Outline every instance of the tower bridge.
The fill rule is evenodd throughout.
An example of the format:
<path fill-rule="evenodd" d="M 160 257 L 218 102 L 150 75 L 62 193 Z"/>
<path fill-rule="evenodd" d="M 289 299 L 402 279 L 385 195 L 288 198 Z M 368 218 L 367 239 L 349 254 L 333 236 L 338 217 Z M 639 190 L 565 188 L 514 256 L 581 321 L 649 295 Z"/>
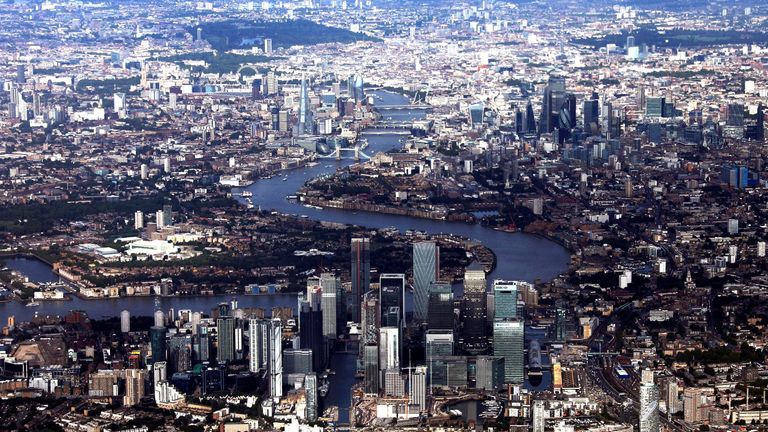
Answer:
<path fill-rule="evenodd" d="M 362 159 L 368 160 L 371 159 L 371 156 L 367 155 L 361 148 L 359 144 L 351 148 L 344 148 L 340 146 L 336 146 L 333 152 L 327 155 L 318 155 L 319 158 L 323 158 L 328 159 L 334 158 L 337 160 L 341 160 L 343 154 L 348 154 L 352 153 L 355 161 L 359 161 Z"/>

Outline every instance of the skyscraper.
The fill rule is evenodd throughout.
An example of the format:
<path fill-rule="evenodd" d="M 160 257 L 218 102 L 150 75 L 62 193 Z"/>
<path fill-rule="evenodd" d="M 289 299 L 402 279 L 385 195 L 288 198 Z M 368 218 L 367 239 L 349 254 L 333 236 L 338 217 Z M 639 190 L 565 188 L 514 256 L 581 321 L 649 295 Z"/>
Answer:
<path fill-rule="evenodd" d="M 552 133 L 558 123 L 558 119 L 562 105 L 564 101 L 566 86 L 564 77 L 554 76 L 550 76 L 548 84 L 544 89 L 542 104 L 541 119 L 539 125 L 539 133 Z"/>
<path fill-rule="evenodd" d="M 427 330 L 425 337 L 425 354 L 429 377 L 429 382 L 430 386 L 434 385 L 434 372 L 437 371 L 437 363 L 440 358 L 453 355 L 454 351 L 454 336 L 453 331 L 447 330 Z"/>
<path fill-rule="evenodd" d="M 533 403 L 532 412 L 533 428 L 533 432 L 544 432 L 545 428 L 545 401 L 541 400 L 535 400 Z"/>
<path fill-rule="evenodd" d="M 680 404 L 678 384 L 676 378 L 671 378 L 667 381 L 666 390 L 666 405 L 668 414 L 675 414 L 680 411 Z"/>
<path fill-rule="evenodd" d="M 165 226 L 169 226 L 173 225 L 173 209 L 171 205 L 167 204 L 163 206 L 163 225 Z"/>
<path fill-rule="evenodd" d="M 503 387 L 504 381 L 504 358 L 491 356 L 477 356 L 475 362 L 475 369 L 476 383 L 475 388 L 480 389 L 484 389 L 490 391 L 495 390 L 499 390 Z"/>
<path fill-rule="evenodd" d="M 659 394 L 658 386 L 654 383 L 652 371 L 649 378 L 645 376 L 641 383 L 639 392 L 640 396 L 639 431 L 642 432 L 659 432 L 659 412 L 658 408 Z"/>
<path fill-rule="evenodd" d="M 563 97 L 563 100 L 558 115 L 558 135 L 559 143 L 561 144 L 570 138 L 571 132 L 576 124 L 576 99 L 574 95 L 570 93 L 566 93 Z"/>
<path fill-rule="evenodd" d="M 283 394 L 282 384 L 283 380 L 282 376 L 283 372 L 282 339 L 282 322 L 278 317 L 270 321 L 268 346 L 269 352 L 269 361 L 268 365 L 270 398 L 279 399 Z"/>
<path fill-rule="evenodd" d="M 363 294 L 369 290 L 370 284 L 370 241 L 366 238 L 351 238 L 351 302 L 352 322 L 360 323 L 361 317 L 360 309 Z"/>
<path fill-rule="evenodd" d="M 518 289 L 517 282 L 513 281 L 494 280 L 493 284 L 494 302 L 494 319 L 503 320 L 505 319 L 518 318 Z"/>
<path fill-rule="evenodd" d="M 749 106 L 744 116 L 744 138 L 748 140 L 759 141 L 763 141 L 765 137 L 764 126 L 764 108 L 762 103 L 755 106 Z"/>
<path fill-rule="evenodd" d="M 554 336 L 555 340 L 562 341 L 566 340 L 566 326 L 567 324 L 566 311 L 563 307 L 559 306 L 555 309 L 554 326 Z"/>
<path fill-rule="evenodd" d="M 267 345 L 269 330 L 269 321 L 261 319 L 250 319 L 248 331 L 249 349 L 249 370 L 254 373 L 267 367 L 266 357 L 265 354 L 268 353 Z"/>
<path fill-rule="evenodd" d="M 454 297 L 449 283 L 430 284 L 432 287 L 429 296 L 428 304 L 427 327 L 430 330 L 453 330 L 454 326 Z"/>
<path fill-rule="evenodd" d="M 378 329 L 380 325 L 379 308 L 379 302 L 378 293 L 373 291 L 369 291 L 365 293 L 362 305 L 361 334 L 361 339 L 362 345 L 370 343 L 378 344 Z"/>
<path fill-rule="evenodd" d="M 197 363 L 210 361 L 210 339 L 208 333 L 208 326 L 198 325 L 198 329 L 195 338 L 193 346 L 193 359 Z"/>
<path fill-rule="evenodd" d="M 184 334 L 176 334 L 169 339 L 169 364 L 171 367 L 171 372 L 183 372 L 192 368 L 192 339 L 190 335 Z"/>
<path fill-rule="evenodd" d="M 664 116 L 665 104 L 665 97 L 648 97 L 646 100 L 646 116 L 649 117 L 660 118 Z"/>
<path fill-rule="evenodd" d="M 144 395 L 144 390 L 146 375 L 146 371 L 142 369 L 125 369 L 125 395 L 123 399 L 123 405 L 129 407 L 138 404 Z"/>
<path fill-rule="evenodd" d="M 364 388 L 364 392 L 367 394 L 378 394 L 379 388 L 379 378 L 380 374 L 379 365 L 379 347 L 375 344 L 369 343 L 363 347 Z"/>
<path fill-rule="evenodd" d="M 313 304 L 307 301 L 299 301 L 299 334 L 300 348 L 305 349 L 310 349 L 313 354 L 313 370 L 318 371 L 323 370 L 325 363 L 325 351 L 323 340 L 323 318 L 318 303 Z"/>
<path fill-rule="evenodd" d="M 318 415 L 318 384 L 317 375 L 314 373 L 310 373 L 305 376 L 304 383 L 306 398 L 306 421 L 313 422 L 317 421 Z"/>
<path fill-rule="evenodd" d="M 502 321 L 496 320 L 493 325 L 493 350 L 494 356 L 503 357 L 505 365 L 504 368 L 504 383 L 522 384 L 524 380 L 524 325 L 522 320 L 510 320 Z"/>
<path fill-rule="evenodd" d="M 530 100 L 527 103 L 524 117 L 525 125 L 523 132 L 526 133 L 536 133 L 536 121 L 534 112 L 532 104 Z"/>
<path fill-rule="evenodd" d="M 162 361 L 166 361 L 166 335 L 167 331 L 165 327 L 159 326 L 152 326 L 150 329 L 150 345 L 152 352 L 152 362 Z"/>
<path fill-rule="evenodd" d="M 353 90 L 353 96 L 356 103 L 361 103 L 365 97 L 364 94 L 364 84 L 362 75 L 355 75 Z"/>
<path fill-rule="evenodd" d="M 426 408 L 427 378 L 427 366 L 418 366 L 410 369 L 410 374 L 408 382 L 409 384 L 409 402 L 414 405 L 418 405 L 420 412 L 424 412 Z"/>
<path fill-rule="evenodd" d="M 124 333 L 129 333 L 130 331 L 130 312 L 127 310 L 123 310 L 120 315 L 121 327 L 121 332 Z"/>
<path fill-rule="evenodd" d="M 426 321 L 428 314 L 428 304 L 431 282 L 439 280 L 439 248 L 435 242 L 429 241 L 413 243 L 413 269 L 414 291 L 414 319 L 418 322 Z"/>
<path fill-rule="evenodd" d="M 595 135 L 599 128 L 599 100 L 594 99 L 585 100 L 583 103 L 583 113 L 584 131 L 592 135 Z"/>
<path fill-rule="evenodd" d="M 323 273 L 320 277 L 320 284 L 322 292 L 321 307 L 323 324 L 322 322 L 323 335 L 327 345 L 332 346 L 337 337 L 338 333 L 337 326 L 339 323 L 337 308 L 339 291 L 340 291 L 341 283 L 338 277 L 330 273 Z"/>
<path fill-rule="evenodd" d="M 379 280 L 380 286 L 379 293 L 380 297 L 379 300 L 381 323 L 382 326 L 391 326 L 403 328 L 405 323 L 405 274 L 381 274 Z M 395 316 L 392 316 L 393 308 L 398 308 Z"/>
<path fill-rule="evenodd" d="M 235 335 L 235 331 L 234 327 L 235 323 L 234 318 L 230 317 L 222 317 L 217 320 L 217 359 L 219 363 L 231 362 L 235 360 L 235 343 L 234 339 Z"/>
<path fill-rule="evenodd" d="M 466 269 L 464 277 L 464 296 L 462 310 L 462 314 L 463 318 L 462 323 L 462 345 L 464 350 L 473 355 L 480 354 L 487 350 L 488 346 L 487 327 L 487 298 L 485 272 L 477 263 L 474 263 Z"/>
<path fill-rule="evenodd" d="M 382 371 L 392 368 L 399 369 L 400 365 L 400 352 L 401 346 L 400 333 L 400 329 L 395 327 L 380 327 L 379 342 L 379 366 Z"/>
<path fill-rule="evenodd" d="M 311 135 L 313 132 L 313 123 L 307 81 L 305 77 L 302 77 L 301 84 L 299 107 L 298 124 L 297 126 L 299 135 Z"/>

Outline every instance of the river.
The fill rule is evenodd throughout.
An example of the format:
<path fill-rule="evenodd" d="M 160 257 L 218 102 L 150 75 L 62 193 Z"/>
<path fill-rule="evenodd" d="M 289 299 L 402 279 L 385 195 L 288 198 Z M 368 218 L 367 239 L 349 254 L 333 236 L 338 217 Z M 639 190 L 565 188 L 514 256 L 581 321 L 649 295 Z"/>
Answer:
<path fill-rule="evenodd" d="M 466 237 L 480 242 L 496 254 L 497 265 L 494 271 L 488 275 L 488 280 L 501 279 L 533 281 L 537 279 L 550 280 L 566 270 L 570 259 L 568 251 L 558 244 L 543 237 L 522 233 L 509 233 L 498 231 L 475 224 L 415 218 L 406 216 L 364 212 L 353 212 L 336 209 L 317 209 L 305 207 L 298 202 L 286 200 L 286 196 L 293 195 L 308 179 L 327 174 L 354 163 L 353 159 L 320 159 L 319 165 L 298 170 L 285 178 L 280 176 L 256 181 L 245 189 L 252 193 L 252 202 L 265 210 L 270 209 L 289 214 L 304 215 L 312 219 L 377 228 L 394 227 L 403 232 L 407 230 L 418 230 L 433 234 L 449 233 Z M 372 157 L 375 153 L 400 148 L 402 135 L 364 135 L 369 144 L 364 152 Z M 395 93 L 378 91 L 377 105 L 403 105 L 409 102 L 405 97 Z M 385 115 L 399 120 L 424 118 L 424 110 L 385 111 Z"/>
<path fill-rule="evenodd" d="M 497 231 L 474 224 L 423 219 L 394 215 L 326 209 L 307 208 L 298 203 L 286 200 L 286 196 L 292 195 L 308 180 L 324 174 L 330 174 L 355 162 L 350 159 L 321 159 L 319 165 L 295 170 L 282 176 L 257 181 L 244 189 L 251 192 L 254 205 L 288 214 L 305 215 L 313 219 L 376 228 L 395 227 L 401 231 L 418 230 L 433 234 L 450 233 L 475 240 L 490 248 L 496 254 L 497 262 L 495 270 L 488 275 L 488 279 L 532 280 L 550 280 L 566 270 L 569 262 L 569 252 L 556 243 L 545 238 L 521 233 L 509 233 Z M 155 297 L 137 297 L 113 299 L 87 300 L 72 297 L 72 301 L 47 301 L 36 307 L 27 307 L 16 301 L 0 304 L 0 317 L 14 315 L 17 321 L 27 320 L 36 314 L 47 315 L 63 315 L 72 310 L 84 310 L 91 318 L 115 317 L 125 308 L 133 315 L 151 315 L 155 308 Z M 332 377 L 326 404 L 340 406 L 340 423 L 347 422 L 351 387 L 354 382 L 356 355 L 337 354 L 332 361 L 337 374 Z M 209 313 L 217 303 L 229 301 L 232 296 L 213 296 L 209 297 L 174 297 L 158 298 L 163 311 L 185 309 Z M 31 281 L 42 282 L 57 280 L 56 276 L 46 264 L 36 260 L 15 258 L 6 260 L 6 265 L 25 274 Z M 238 295 L 238 301 L 241 307 L 262 307 L 268 311 L 275 306 L 290 306 L 296 308 L 296 294 L 278 294 L 259 296 Z M 400 148 L 402 135 L 363 135 L 370 145 L 364 150 L 367 155 Z M 398 121 L 416 120 L 424 117 L 424 110 L 386 110 L 385 117 Z M 378 91 L 375 102 L 380 105 L 403 105 L 409 103 L 405 97 L 395 93 Z"/>

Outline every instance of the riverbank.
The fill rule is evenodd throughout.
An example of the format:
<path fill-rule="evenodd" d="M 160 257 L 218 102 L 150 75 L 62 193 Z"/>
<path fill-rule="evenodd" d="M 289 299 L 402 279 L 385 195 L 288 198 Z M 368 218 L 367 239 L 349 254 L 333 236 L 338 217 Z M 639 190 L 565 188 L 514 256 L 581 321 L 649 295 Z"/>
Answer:
<path fill-rule="evenodd" d="M 461 214 L 451 214 L 441 211 L 432 211 L 373 204 L 361 202 L 353 202 L 342 200 L 326 200 L 318 198 L 304 196 L 301 202 L 307 204 L 325 208 L 330 208 L 351 211 L 361 211 L 371 213 L 378 213 L 442 221 L 475 223 L 476 219 L 473 215 Z"/>

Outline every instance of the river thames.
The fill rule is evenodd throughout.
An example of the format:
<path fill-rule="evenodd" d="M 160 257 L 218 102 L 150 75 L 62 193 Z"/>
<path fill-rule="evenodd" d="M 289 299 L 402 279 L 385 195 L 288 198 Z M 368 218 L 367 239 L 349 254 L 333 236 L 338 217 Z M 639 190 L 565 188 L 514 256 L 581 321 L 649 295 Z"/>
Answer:
<path fill-rule="evenodd" d="M 418 230 L 433 234 L 450 234 L 462 236 L 480 242 L 496 254 L 497 266 L 488 276 L 488 280 L 500 279 L 533 281 L 539 279 L 547 282 L 567 270 L 570 258 L 568 251 L 557 243 L 542 237 L 521 233 L 510 233 L 498 231 L 475 224 L 415 218 L 404 216 L 306 207 L 285 197 L 294 194 L 307 181 L 318 176 L 330 174 L 353 163 L 352 159 L 319 159 L 320 164 L 310 167 L 300 168 L 281 176 L 258 180 L 244 189 L 252 193 L 252 203 L 264 210 L 274 210 L 282 213 L 299 215 L 318 220 L 375 228 L 394 227 L 401 231 Z M 15 316 L 17 321 L 27 320 L 36 315 L 64 315 L 71 310 L 84 310 L 91 318 L 116 317 L 124 308 L 134 315 L 151 315 L 155 309 L 156 297 L 130 297 L 114 299 L 85 300 L 72 296 L 70 301 L 43 301 L 39 307 L 28 307 L 17 301 L 0 303 L 0 317 Z M 336 374 L 331 377 L 330 388 L 325 403 L 340 406 L 340 423 L 348 421 L 348 408 L 350 401 L 350 389 L 354 382 L 356 355 L 339 354 L 332 361 Z M 200 297 L 158 297 L 157 301 L 163 311 L 186 309 L 208 313 L 219 303 L 231 301 L 232 295 Z M 47 264 L 37 260 L 24 258 L 11 258 L 4 260 L 7 266 L 20 272 L 34 282 L 50 282 L 58 279 Z M 243 294 L 237 296 L 240 307 L 260 307 L 269 312 L 272 307 L 297 307 L 297 294 L 280 294 L 252 296 Z M 368 155 L 400 148 L 403 134 L 381 134 L 380 128 L 376 134 L 362 134 L 369 144 L 365 151 Z M 408 121 L 424 118 L 425 110 L 387 110 L 385 116 L 397 121 Z M 409 103 L 405 97 L 395 93 L 375 91 L 377 105 L 403 105 Z"/>

